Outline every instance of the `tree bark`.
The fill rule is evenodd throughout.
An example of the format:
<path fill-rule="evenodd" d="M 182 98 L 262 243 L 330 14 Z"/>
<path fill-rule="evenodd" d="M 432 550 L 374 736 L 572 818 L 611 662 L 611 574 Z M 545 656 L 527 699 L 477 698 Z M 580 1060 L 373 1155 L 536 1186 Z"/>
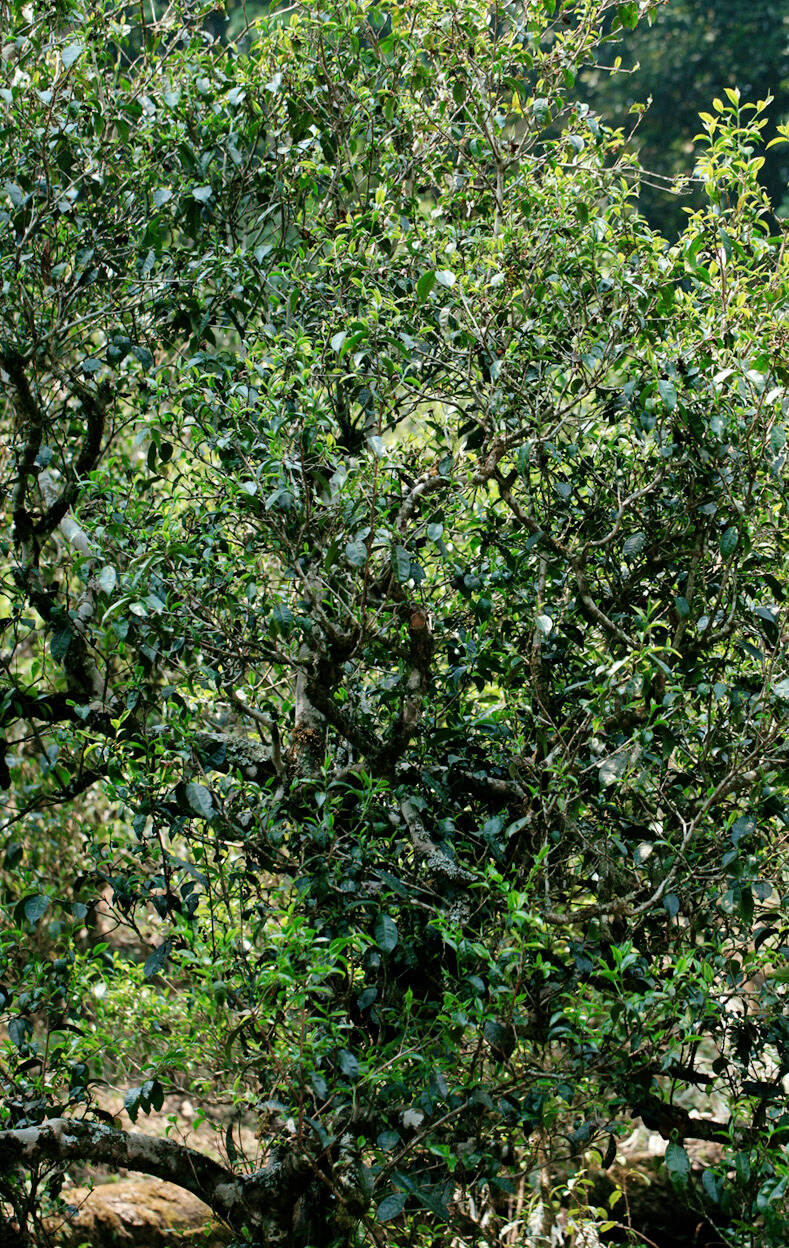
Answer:
<path fill-rule="evenodd" d="M 40 1162 L 68 1162 L 78 1160 L 147 1174 L 172 1183 L 192 1193 L 206 1204 L 214 1214 L 234 1229 L 250 1226 L 261 1227 L 267 1221 L 287 1225 L 295 1200 L 295 1188 L 300 1178 L 290 1157 L 276 1157 L 263 1169 L 247 1175 L 238 1175 L 205 1155 L 165 1138 L 157 1138 L 87 1121 L 59 1118 L 31 1127 L 0 1131 L 0 1168 L 25 1167 Z"/>

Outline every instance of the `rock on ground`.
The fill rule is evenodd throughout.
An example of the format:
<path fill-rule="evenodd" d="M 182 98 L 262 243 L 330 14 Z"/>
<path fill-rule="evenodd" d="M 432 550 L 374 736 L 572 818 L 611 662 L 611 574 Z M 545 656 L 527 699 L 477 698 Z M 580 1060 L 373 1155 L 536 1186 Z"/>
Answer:
<path fill-rule="evenodd" d="M 179 1248 L 199 1243 L 202 1248 L 212 1248 L 228 1241 L 219 1227 L 208 1241 L 203 1235 L 211 1220 L 210 1210 L 196 1197 L 174 1185 L 155 1179 L 123 1179 L 117 1182 L 102 1184 L 92 1190 L 81 1188 L 64 1191 L 64 1198 L 77 1212 L 53 1232 L 58 1248 L 73 1248 L 86 1243 L 92 1248 Z"/>

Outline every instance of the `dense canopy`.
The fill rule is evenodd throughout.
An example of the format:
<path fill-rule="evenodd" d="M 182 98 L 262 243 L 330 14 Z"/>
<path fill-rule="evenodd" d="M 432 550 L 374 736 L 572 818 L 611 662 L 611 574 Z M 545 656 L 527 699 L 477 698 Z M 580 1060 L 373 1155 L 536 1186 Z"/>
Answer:
<path fill-rule="evenodd" d="M 588 1226 L 625 1243 L 626 1209 L 589 1210 L 585 1182 L 638 1121 L 664 1138 L 668 1172 L 732 1247 L 786 1242 L 787 925 L 787 523 L 786 454 L 788 261 L 758 181 L 763 110 L 730 90 L 703 117 L 705 202 L 670 244 L 637 213 L 638 169 L 624 138 L 574 97 L 576 77 L 607 35 L 638 20 L 637 3 L 310 0 L 267 18 L 241 48 L 215 42 L 190 5 L 140 13 L 107 0 L 12 8 L 0 65 L 0 397 L 2 514 L 0 724 L 4 734 L 0 954 L 0 1200 L 9 1233 L 43 1244 L 63 1185 L 79 1163 L 143 1170 L 195 1190 L 240 1236 L 264 1246 L 588 1243 Z M 136 1129 L 177 1090 L 221 1127 L 214 1156 Z M 109 1089 L 124 1093 L 125 1113 L 108 1122 Z M 255 1130 L 258 1148 L 242 1147 L 238 1125 Z M 710 1145 L 693 1174 L 688 1148 Z"/>

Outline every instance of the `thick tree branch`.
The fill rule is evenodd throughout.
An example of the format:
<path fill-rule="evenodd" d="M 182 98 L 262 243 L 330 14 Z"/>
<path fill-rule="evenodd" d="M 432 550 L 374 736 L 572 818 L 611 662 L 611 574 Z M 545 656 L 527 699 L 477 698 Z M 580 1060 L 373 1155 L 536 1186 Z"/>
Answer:
<path fill-rule="evenodd" d="M 96 555 L 100 553 L 85 531 L 67 510 L 63 515 L 59 523 L 59 529 L 66 541 L 78 554 L 87 556 Z M 38 481 L 45 504 L 49 508 L 59 505 L 63 494 L 59 493 L 55 474 L 46 469 L 39 473 Z"/>
<path fill-rule="evenodd" d="M 677 1137 L 680 1141 L 687 1138 L 727 1144 L 731 1144 L 731 1133 L 727 1124 L 704 1118 L 696 1118 L 681 1106 L 667 1103 L 654 1094 L 644 1092 L 632 1107 L 634 1113 L 638 1115 L 648 1129 L 657 1131 L 666 1141 Z"/>
<path fill-rule="evenodd" d="M 48 536 L 64 519 L 76 499 L 79 480 L 95 467 L 100 454 L 105 424 L 106 411 L 104 402 L 78 381 L 72 379 L 72 384 L 77 393 L 86 416 L 85 433 L 79 453 L 73 466 L 69 471 L 69 479 L 58 498 L 51 502 L 35 527 L 36 535 Z"/>
<path fill-rule="evenodd" d="M 66 1163 L 80 1161 L 144 1173 L 172 1183 L 192 1193 L 210 1207 L 213 1213 L 235 1229 L 271 1218 L 280 1222 L 293 1201 L 297 1175 L 295 1167 L 288 1157 L 274 1159 L 263 1169 L 248 1175 L 238 1175 L 205 1155 L 169 1139 L 128 1132 L 101 1124 L 60 1117 L 39 1125 L 0 1132 L 0 1165 L 7 1168 L 28 1167 L 38 1162 Z"/>
<path fill-rule="evenodd" d="M 0 364 L 10 380 L 14 393 L 14 404 L 19 415 L 20 429 L 24 438 L 23 448 L 18 462 L 17 477 L 12 498 L 12 513 L 17 541 L 22 545 L 32 538 L 49 536 L 63 521 L 76 498 L 78 483 L 95 465 L 101 452 L 106 410 L 104 402 L 76 379 L 72 379 L 72 385 L 79 398 L 86 417 L 84 437 L 75 462 L 69 470 L 69 480 L 56 498 L 45 498 L 46 511 L 37 522 L 33 522 L 26 506 L 28 483 L 34 473 L 44 434 L 44 415 L 32 392 L 27 377 L 22 356 L 10 346 L 0 344 Z M 47 474 L 49 481 L 53 481 L 51 474 Z"/>
<path fill-rule="evenodd" d="M 428 475 L 421 476 L 413 486 L 401 505 L 396 521 L 396 528 L 400 533 L 404 533 L 410 520 L 414 513 L 421 498 L 449 484 L 449 479 L 438 475 Z"/>
<path fill-rule="evenodd" d="M 105 683 L 97 666 L 77 612 L 68 612 L 58 600 L 57 589 L 45 584 L 37 567 L 29 565 L 14 568 L 14 575 L 18 586 L 53 633 L 65 633 L 67 637 L 64 659 L 64 667 L 67 679 L 69 696 L 77 702 L 84 704 L 104 700 Z"/>
<path fill-rule="evenodd" d="M 326 679 L 315 679 L 316 655 L 310 646 L 303 642 L 299 652 L 299 659 L 302 665 L 296 677 L 294 696 L 294 718 L 288 762 L 295 776 L 302 777 L 313 774 L 319 770 L 325 757 L 327 724 L 325 709 L 330 703 L 330 689 L 326 687 Z"/>
<path fill-rule="evenodd" d="M 434 646 L 430 616 L 424 607 L 409 605 L 402 608 L 407 622 L 409 643 L 406 673 L 404 683 L 404 696 L 400 716 L 381 752 L 390 765 L 401 755 L 416 729 L 421 717 L 424 700 L 430 681 L 430 669 Z"/>
<path fill-rule="evenodd" d="M 24 439 L 23 448 L 18 462 L 17 477 L 12 496 L 12 511 L 15 537 L 18 544 L 23 547 L 33 536 L 33 525 L 25 504 L 29 479 L 33 473 L 43 439 L 44 423 L 43 414 L 31 391 L 24 369 L 23 360 L 19 353 L 6 344 L 0 344 L 0 364 L 10 380 L 15 394 L 14 404 L 20 419 L 20 429 Z"/>
<path fill-rule="evenodd" d="M 401 811 L 410 835 L 411 842 L 423 866 L 437 879 L 455 885 L 466 885 L 474 880 L 474 876 L 459 866 L 444 848 L 431 839 L 424 826 L 420 813 L 412 800 L 407 798 L 401 802 Z"/>
<path fill-rule="evenodd" d="M 515 781 L 491 775 L 471 772 L 454 766 L 451 771 L 450 782 L 452 790 L 472 794 L 489 807 L 500 808 L 509 806 L 522 809 L 526 798 L 525 790 Z"/>
<path fill-rule="evenodd" d="M 240 770 L 246 779 L 262 784 L 278 774 L 274 752 L 256 740 L 227 733 L 198 732 L 195 737 L 198 756 L 203 764 L 218 772 Z"/>
<path fill-rule="evenodd" d="M 311 709 L 321 715 L 324 721 L 328 723 L 351 745 L 367 759 L 375 761 L 380 753 L 380 743 L 363 729 L 348 713 L 334 703 L 328 690 L 316 685 L 308 685 Z"/>

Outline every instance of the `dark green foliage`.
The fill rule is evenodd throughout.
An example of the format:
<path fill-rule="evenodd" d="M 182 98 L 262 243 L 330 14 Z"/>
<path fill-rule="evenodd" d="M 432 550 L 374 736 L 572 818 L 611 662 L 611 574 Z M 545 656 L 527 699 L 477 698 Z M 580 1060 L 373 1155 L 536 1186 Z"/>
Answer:
<path fill-rule="evenodd" d="M 128 1118 L 156 1111 L 178 1089 L 219 1120 L 227 1165 L 146 1144 L 149 1170 L 195 1187 L 233 1227 L 265 1245 L 497 1243 L 565 1205 L 570 1227 L 613 1222 L 584 1204 L 585 1176 L 638 1121 L 663 1138 L 672 1181 L 739 1246 L 786 1241 L 787 928 L 786 357 L 789 271 L 758 180 L 764 113 L 730 91 L 710 110 L 699 160 L 706 198 L 673 245 L 637 214 L 638 168 L 620 140 L 572 91 L 613 24 L 632 25 L 633 5 L 504 4 L 495 23 L 482 0 L 374 6 L 339 1 L 278 15 L 243 51 L 208 38 L 200 14 L 145 18 L 77 3 L 56 22 L 16 10 L 3 65 L 0 352 L 4 487 L 0 707 L 9 787 L 2 860 L 0 1199 L 19 1230 L 30 1231 L 76 1158 L 116 1161 L 135 1139 L 100 1129 L 107 1082 L 124 1094 Z M 689 1164 L 693 1140 L 720 1150 L 702 1180 Z M 245 1151 L 237 1122 L 254 1129 L 262 1147 Z M 57 1176 L 48 1197 L 38 1183 L 44 1166 Z"/>

